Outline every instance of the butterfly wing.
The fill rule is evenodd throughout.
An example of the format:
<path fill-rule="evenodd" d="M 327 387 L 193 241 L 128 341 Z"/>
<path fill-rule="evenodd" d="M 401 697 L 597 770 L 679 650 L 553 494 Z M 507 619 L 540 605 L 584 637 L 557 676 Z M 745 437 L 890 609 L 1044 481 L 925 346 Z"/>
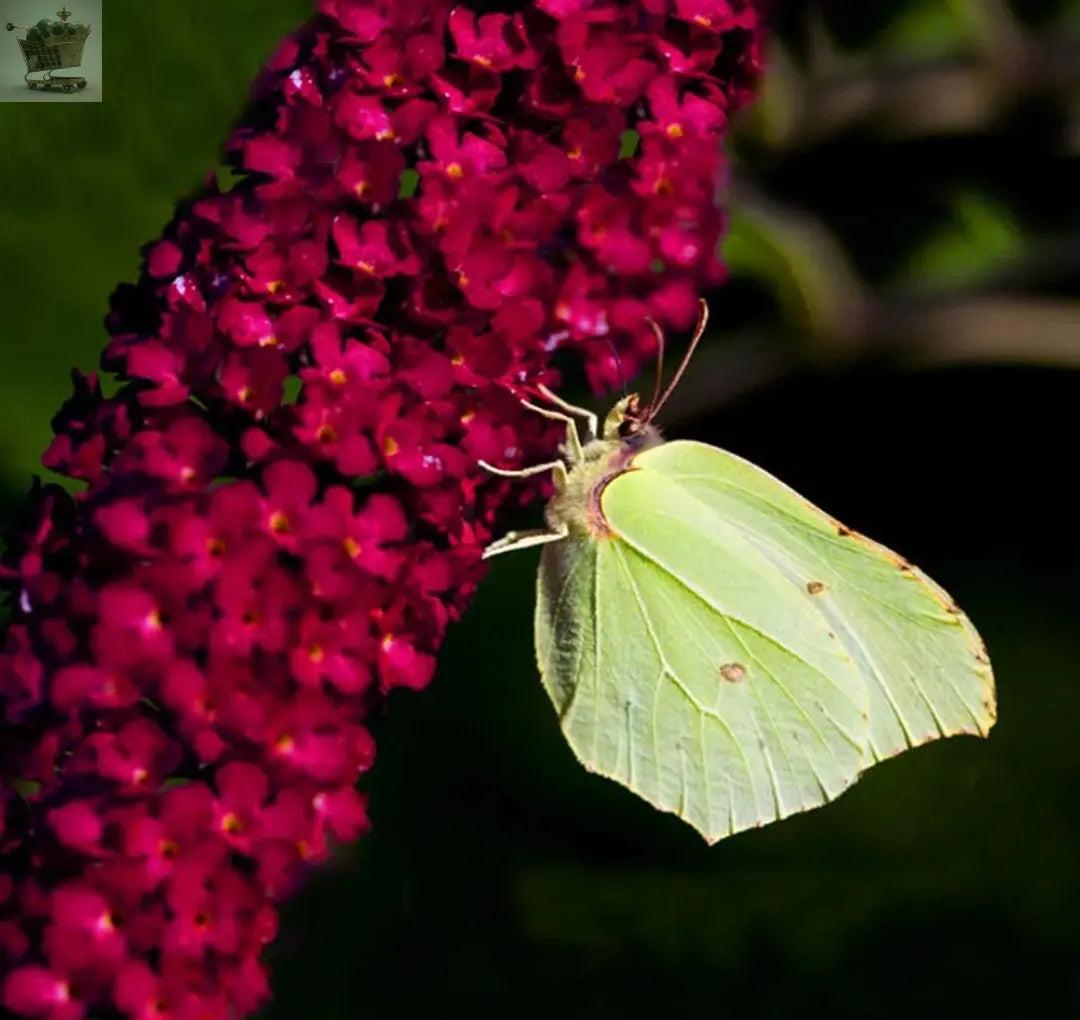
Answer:
<path fill-rule="evenodd" d="M 678 814 L 711 841 L 827 802 L 856 779 L 866 752 L 867 706 L 864 684 L 848 655 L 821 616 L 762 553 L 740 533 L 659 472 L 630 471 L 606 486 L 602 507 L 619 534 L 601 538 L 571 537 L 544 547 L 538 583 L 536 641 L 540 672 L 570 745 L 587 768 L 623 784 L 660 809 Z"/>
<path fill-rule="evenodd" d="M 634 462 L 646 475 L 661 474 L 694 500 L 728 523 L 780 573 L 838 636 L 866 684 L 870 701 L 869 764 L 932 739 L 962 733 L 986 735 L 996 719 L 994 681 L 985 648 L 974 626 L 942 588 L 896 553 L 844 526 L 764 470 L 728 452 L 697 442 L 675 440 L 642 453 Z"/>

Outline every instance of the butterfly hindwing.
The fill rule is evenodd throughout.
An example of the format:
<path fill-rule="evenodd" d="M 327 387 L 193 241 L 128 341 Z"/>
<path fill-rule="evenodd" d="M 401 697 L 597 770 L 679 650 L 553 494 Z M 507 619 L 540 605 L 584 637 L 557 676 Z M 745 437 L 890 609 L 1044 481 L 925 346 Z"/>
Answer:
<path fill-rule="evenodd" d="M 825 803 L 854 782 L 866 752 L 867 701 L 861 676 L 822 616 L 750 541 L 661 472 L 633 470 L 614 478 L 604 489 L 602 507 L 614 533 L 600 537 L 573 536 L 545 547 L 542 555 L 536 618 L 537 650 L 542 676 L 573 750 L 586 766 L 629 787 L 654 805 L 683 817 L 711 840 Z"/>

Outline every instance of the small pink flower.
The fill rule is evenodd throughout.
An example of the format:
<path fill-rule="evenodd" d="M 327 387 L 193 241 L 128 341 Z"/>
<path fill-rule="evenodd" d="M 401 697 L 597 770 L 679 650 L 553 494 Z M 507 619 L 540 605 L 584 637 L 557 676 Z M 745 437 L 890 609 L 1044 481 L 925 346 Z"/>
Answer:
<path fill-rule="evenodd" d="M 506 154 L 498 144 L 472 132 L 460 133 L 455 117 L 443 116 L 435 119 L 427 127 L 425 135 L 433 157 L 430 162 L 420 162 L 417 167 L 423 175 L 425 171 L 436 170 L 453 180 L 483 176 L 493 180 L 492 175 L 505 168 L 507 163 Z"/>
<path fill-rule="evenodd" d="M 64 845 L 93 857 L 105 856 L 101 842 L 104 832 L 104 823 L 96 805 L 80 800 L 75 800 L 50 810 L 47 816 L 47 821 L 59 840 Z"/>
<path fill-rule="evenodd" d="M 454 7 L 449 16 L 449 26 L 458 55 L 486 69 L 502 71 L 517 67 L 534 67 L 538 61 L 537 54 L 530 46 L 522 15 L 486 14 L 479 17 L 465 7 Z"/>
<path fill-rule="evenodd" d="M 311 510 L 308 533 L 312 539 L 320 539 L 335 546 L 343 558 L 376 577 L 392 581 L 405 560 L 403 551 L 394 548 L 406 538 L 408 526 L 405 514 L 399 501 L 388 495 L 376 494 L 369 498 L 358 512 L 353 492 L 342 486 L 332 486 L 326 492 L 321 502 Z"/>
<path fill-rule="evenodd" d="M 249 140 L 244 147 L 244 164 L 248 169 L 268 175 L 275 178 L 292 178 L 298 159 L 298 153 L 295 146 L 282 139 L 265 136 L 259 136 Z"/>
<path fill-rule="evenodd" d="M 264 804 L 270 791 L 268 779 L 264 772 L 252 763 L 244 762 L 233 762 L 220 767 L 215 774 L 215 782 L 218 792 L 218 798 L 214 806 L 214 827 L 234 849 L 248 852 L 258 838 Z"/>
<path fill-rule="evenodd" d="M 354 337 L 345 339 L 337 322 L 323 322 L 313 329 L 310 337 L 311 367 L 302 369 L 300 375 L 306 381 L 327 383 L 343 392 L 349 392 L 361 384 L 388 375 L 390 367 L 386 351 L 388 346 L 379 333 L 373 330 L 361 341 Z"/>
<path fill-rule="evenodd" d="M 37 966 L 26 966 L 10 971 L 3 985 L 3 1002 L 14 1013 L 22 1016 L 39 1017 L 49 1020 L 81 1020 L 85 1015 L 85 1007 L 73 1000 L 70 986 L 65 978 L 43 967 Z"/>
<path fill-rule="evenodd" d="M 398 686 L 421 689 L 429 683 L 434 672 L 435 661 L 433 656 L 419 651 L 413 642 L 388 630 L 380 642 L 379 669 L 382 685 L 385 691 Z"/>
<path fill-rule="evenodd" d="M 362 67 L 359 72 L 361 78 L 369 87 L 382 90 L 390 96 L 411 96 L 419 94 L 427 79 L 441 67 L 445 58 L 445 52 L 440 38 L 434 34 L 419 32 L 404 39 L 404 45 L 396 45 L 390 35 L 380 35 L 362 51 Z"/>
<path fill-rule="evenodd" d="M 262 473 L 262 481 L 264 492 L 260 509 L 260 525 L 266 535 L 280 545 L 291 550 L 297 550 L 302 537 L 306 532 L 312 504 L 317 490 L 317 480 L 313 471 L 306 463 L 292 460 L 279 460 L 267 466 Z M 253 574 L 257 572 L 261 565 L 253 564 Z"/>
<path fill-rule="evenodd" d="M 736 29 L 754 29 L 760 23 L 760 13 L 749 0 L 689 0 L 674 0 L 674 13 L 678 17 L 717 32 L 724 32 Z"/>
<path fill-rule="evenodd" d="M 342 263 L 370 275 L 380 277 L 416 273 L 420 267 L 419 259 L 409 245 L 407 232 L 403 228 L 391 229 L 385 222 L 373 221 L 359 223 L 352 217 L 341 215 L 334 220 L 333 234 Z"/>
<path fill-rule="evenodd" d="M 184 365 L 183 359 L 178 353 L 162 344 L 149 343 L 132 350 L 127 363 L 131 376 L 144 379 L 154 384 L 153 388 L 145 390 L 139 395 L 140 403 L 150 406 L 165 406 L 181 403 L 187 399 L 189 390 L 181 378 Z"/>
<path fill-rule="evenodd" d="M 305 612 L 301 621 L 299 639 L 290 652 L 290 672 L 300 685 L 315 689 L 325 682 L 343 694 L 356 695 L 370 687 L 372 676 L 371 659 L 373 643 L 366 618 L 358 612 L 349 616 L 325 618 L 321 607 Z M 309 560 L 313 574 L 321 568 L 331 576 L 330 582 L 322 585 L 328 596 L 338 590 L 338 573 L 342 568 L 342 558 L 324 547 L 325 556 L 315 555 Z M 350 590 L 347 581 L 339 590 Z"/>
<path fill-rule="evenodd" d="M 654 120 L 643 122 L 643 129 L 646 134 L 654 132 L 662 134 L 675 144 L 686 136 L 699 137 L 715 136 L 726 124 L 726 97 L 716 86 L 709 83 L 704 84 L 705 96 L 699 96 L 689 91 L 680 96 L 676 82 L 671 77 L 657 77 L 649 86 L 647 98 Z"/>
<path fill-rule="evenodd" d="M 391 139 L 365 141 L 348 145 L 336 169 L 336 180 L 345 193 L 366 204 L 384 206 L 396 197 L 399 191 L 401 174 L 407 167 L 398 145 Z"/>
<path fill-rule="evenodd" d="M 81 964 L 107 961 L 116 962 L 125 954 L 125 941 L 117 926 L 117 920 L 106 897 L 86 883 L 70 882 L 55 889 L 50 896 L 50 912 L 53 925 L 47 936 L 53 947 L 52 959 L 75 969 Z"/>
<path fill-rule="evenodd" d="M 380 140 L 394 140 L 395 133 L 391 124 L 391 112 L 377 96 L 365 95 L 349 89 L 335 98 L 335 119 L 348 133 L 351 138 L 361 141 L 369 139 Z"/>
<path fill-rule="evenodd" d="M 627 106 L 639 98 L 645 88 L 658 72 L 657 66 L 647 58 L 649 40 L 640 34 L 611 29 L 586 16 L 570 16 L 559 24 L 557 40 L 574 83 L 588 99 L 596 102 Z"/>
<path fill-rule="evenodd" d="M 462 68 L 447 64 L 432 76 L 432 88 L 451 113 L 467 115 L 486 115 L 497 99 L 501 85 L 501 76 L 475 63 Z"/>
<path fill-rule="evenodd" d="M 53 676 L 51 693 L 52 702 L 59 711 L 73 713 L 88 707 L 99 709 L 112 709 L 130 707 L 137 703 L 140 697 L 140 691 L 126 674 L 87 664 L 76 664 L 60 668 Z"/>
<path fill-rule="evenodd" d="M 221 368 L 218 380 L 225 399 L 252 415 L 256 419 L 263 419 L 280 405 L 289 371 L 288 363 L 275 351 L 266 349 L 230 352 Z"/>
<path fill-rule="evenodd" d="M 352 841 L 369 828 L 370 824 L 367 813 L 367 798 L 350 786 L 314 795 L 312 804 L 317 816 L 326 823 L 336 839 L 342 842 Z"/>
<path fill-rule="evenodd" d="M 281 343 L 275 332 L 275 325 L 267 309 L 262 303 L 255 301 L 245 301 L 229 297 L 222 302 L 217 317 L 217 326 L 239 347 L 274 347 Z"/>

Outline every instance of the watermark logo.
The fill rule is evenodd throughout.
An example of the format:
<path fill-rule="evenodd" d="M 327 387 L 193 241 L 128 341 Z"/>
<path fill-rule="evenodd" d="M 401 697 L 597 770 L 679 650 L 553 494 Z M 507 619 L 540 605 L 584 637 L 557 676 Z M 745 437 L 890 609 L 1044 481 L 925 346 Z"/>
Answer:
<path fill-rule="evenodd" d="M 84 1 L 78 17 L 64 5 L 53 16 L 30 17 L 31 12 L 41 13 L 41 1 L 24 0 L 18 3 L 4 5 L 5 14 L 12 18 L 3 25 L 15 37 L 10 44 L 0 47 L 0 70 L 4 79 L 0 83 L 0 101 L 61 101 L 68 99 L 101 102 L 100 0 Z M 21 24 L 14 18 L 21 14 L 26 18 Z"/>

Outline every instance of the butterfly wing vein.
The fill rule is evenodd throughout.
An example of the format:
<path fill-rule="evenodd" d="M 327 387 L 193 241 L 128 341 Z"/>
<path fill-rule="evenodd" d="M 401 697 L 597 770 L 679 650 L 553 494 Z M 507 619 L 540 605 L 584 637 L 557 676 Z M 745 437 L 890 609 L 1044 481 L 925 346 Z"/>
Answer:
<path fill-rule="evenodd" d="M 866 685 L 870 703 L 869 764 L 929 740 L 960 733 L 987 734 L 996 716 L 993 678 L 982 642 L 972 623 L 940 586 L 891 550 L 840 525 L 837 521 L 762 469 L 723 450 L 695 442 L 676 441 L 649 451 L 638 460 L 646 469 L 661 472 L 739 530 L 812 603 L 850 655 Z M 805 590 L 811 580 L 825 586 L 816 596 Z"/>
<path fill-rule="evenodd" d="M 618 535 L 598 542 L 575 537 L 544 547 L 538 584 L 536 635 L 540 671 L 572 748 L 587 768 L 626 785 L 658 808 L 678 814 L 712 840 L 822 804 L 840 793 L 856 778 L 865 753 L 866 693 L 854 665 L 819 616 L 760 551 L 668 479 L 632 471 L 614 481 L 605 493 L 603 507 Z"/>

